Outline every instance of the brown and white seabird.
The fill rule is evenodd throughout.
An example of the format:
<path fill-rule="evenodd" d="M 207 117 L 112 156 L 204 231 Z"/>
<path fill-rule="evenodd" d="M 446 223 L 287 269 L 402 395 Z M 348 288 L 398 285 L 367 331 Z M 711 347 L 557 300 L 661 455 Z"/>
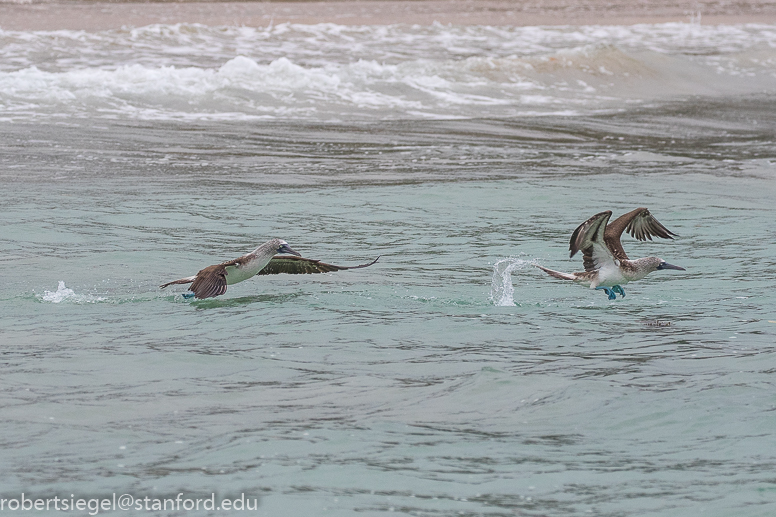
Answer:
<path fill-rule="evenodd" d="M 676 235 L 667 229 L 653 217 L 647 208 L 638 208 L 607 224 L 613 212 L 607 211 L 596 214 L 579 226 L 573 233 L 570 240 L 570 258 L 582 250 L 585 272 L 563 273 L 540 266 L 536 266 L 557 279 L 570 280 L 594 289 L 604 290 L 610 300 L 614 300 L 617 293 L 626 296 L 622 284 L 642 279 L 653 271 L 666 269 L 685 270 L 681 267 L 669 264 L 657 257 L 647 257 L 634 260 L 629 259 L 620 242 L 621 236 L 625 230 L 639 241 L 652 240 L 653 236 L 672 240 Z"/>
<path fill-rule="evenodd" d="M 209 298 L 224 294 L 228 286 L 248 279 L 256 275 L 277 274 L 283 273 L 292 274 L 303 274 L 324 273 L 333 271 L 362 268 L 367 267 L 377 262 L 378 258 L 371 262 L 355 266 L 339 266 L 325 263 L 318 260 L 303 258 L 301 254 L 290 248 L 285 240 L 277 239 L 272 239 L 259 246 L 252 252 L 235 259 L 218 264 L 209 266 L 201 270 L 195 275 L 168 282 L 159 287 L 163 288 L 175 284 L 191 284 L 189 289 L 192 293 L 185 293 L 184 298 L 193 296 L 199 299 Z M 281 256 L 275 256 L 279 253 L 288 254 Z"/>

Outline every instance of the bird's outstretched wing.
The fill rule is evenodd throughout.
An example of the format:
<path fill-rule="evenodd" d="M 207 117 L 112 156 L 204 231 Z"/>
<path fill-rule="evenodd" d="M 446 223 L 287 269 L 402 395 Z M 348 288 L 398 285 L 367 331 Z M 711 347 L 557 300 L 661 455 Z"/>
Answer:
<path fill-rule="evenodd" d="M 605 211 L 593 216 L 576 228 L 571 237 L 569 247 L 571 259 L 578 251 L 582 251 L 585 271 L 593 271 L 599 269 L 608 262 L 612 262 L 615 259 L 604 241 L 604 236 L 607 223 L 612 213 L 611 211 Z"/>
<path fill-rule="evenodd" d="M 225 264 L 218 264 L 204 268 L 198 272 L 194 281 L 189 288 L 194 294 L 197 299 L 201 299 L 213 297 L 221 295 L 225 293 L 227 289 L 227 284 L 226 277 L 227 273 Z"/>
<path fill-rule="evenodd" d="M 613 255 L 618 259 L 628 259 L 620 242 L 621 236 L 624 231 L 628 233 L 633 237 L 640 241 L 651 240 L 653 236 L 667 239 L 672 239 L 677 235 L 668 230 L 659 222 L 652 215 L 647 208 L 642 207 L 634 210 L 621 216 L 607 226 L 605 232 L 604 238 Z"/>
<path fill-rule="evenodd" d="M 203 299 L 223 295 L 227 289 L 227 282 L 226 277 L 228 273 L 226 267 L 229 266 L 237 266 L 245 262 L 248 256 L 242 256 L 242 257 L 204 268 L 198 272 L 193 282 L 189 288 L 194 294 L 196 299 Z"/>
<path fill-rule="evenodd" d="M 279 274 L 283 273 L 290 274 L 308 274 L 323 273 L 341 270 L 354 269 L 367 267 L 372 265 L 378 261 L 379 257 L 371 262 L 355 266 L 341 266 L 324 263 L 319 260 L 309 259 L 300 257 L 280 255 L 272 258 L 268 265 L 263 268 L 258 274 L 262 275 Z"/>
<path fill-rule="evenodd" d="M 189 276 L 191 277 L 187 277 L 172 281 L 163 284 L 159 286 L 159 287 L 163 289 L 171 285 L 178 284 L 189 284 L 193 282 L 196 278 L 196 276 Z"/>

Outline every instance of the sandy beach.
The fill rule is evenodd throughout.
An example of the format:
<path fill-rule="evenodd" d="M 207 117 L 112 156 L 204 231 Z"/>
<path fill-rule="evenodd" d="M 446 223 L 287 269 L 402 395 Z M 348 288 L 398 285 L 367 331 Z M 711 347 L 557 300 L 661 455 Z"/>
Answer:
<path fill-rule="evenodd" d="M 431 24 L 532 26 L 537 25 L 629 25 L 641 23 L 692 22 L 710 24 L 776 23 L 776 0 L 744 0 L 732 3 L 714 1 L 662 0 L 629 1 L 579 0 L 414 0 L 379 0 L 371 1 L 354 0 L 348 1 L 304 2 L 62 2 L 0 3 L 0 30 L 49 30 L 64 29 L 93 31 L 142 26 L 158 23 L 194 23 L 215 26 L 239 26 L 258 27 L 287 22 L 309 24 L 326 22 L 347 25 Z"/>

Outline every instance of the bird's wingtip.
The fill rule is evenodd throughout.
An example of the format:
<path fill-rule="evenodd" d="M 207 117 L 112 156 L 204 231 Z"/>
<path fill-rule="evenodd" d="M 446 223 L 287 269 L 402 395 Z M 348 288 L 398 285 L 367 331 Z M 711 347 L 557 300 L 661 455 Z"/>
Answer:
<path fill-rule="evenodd" d="M 368 267 L 376 263 L 377 263 L 381 256 L 378 256 L 377 258 L 370 262 L 356 266 L 353 266 L 349 269 L 361 268 Z"/>

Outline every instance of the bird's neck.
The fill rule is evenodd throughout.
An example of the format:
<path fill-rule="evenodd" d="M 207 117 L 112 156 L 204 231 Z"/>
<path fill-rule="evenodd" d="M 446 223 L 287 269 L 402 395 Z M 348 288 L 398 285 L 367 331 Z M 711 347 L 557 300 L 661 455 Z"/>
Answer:
<path fill-rule="evenodd" d="M 266 255 L 270 258 L 276 254 L 276 248 L 273 243 L 268 242 L 261 245 L 254 250 L 250 255 L 258 256 L 262 256 Z"/>
<path fill-rule="evenodd" d="M 248 255 L 251 268 L 258 268 L 260 270 L 267 265 L 276 253 L 274 247 L 260 246 Z"/>
<path fill-rule="evenodd" d="M 276 248 L 265 243 L 241 258 L 239 268 L 246 273 L 252 272 L 256 274 L 268 264 L 276 253 Z"/>
<path fill-rule="evenodd" d="M 630 261 L 632 260 L 622 260 L 621 267 L 625 275 L 629 281 L 634 281 L 639 280 L 645 277 L 655 269 L 651 266 L 651 262 L 649 258 L 643 258 Z"/>

